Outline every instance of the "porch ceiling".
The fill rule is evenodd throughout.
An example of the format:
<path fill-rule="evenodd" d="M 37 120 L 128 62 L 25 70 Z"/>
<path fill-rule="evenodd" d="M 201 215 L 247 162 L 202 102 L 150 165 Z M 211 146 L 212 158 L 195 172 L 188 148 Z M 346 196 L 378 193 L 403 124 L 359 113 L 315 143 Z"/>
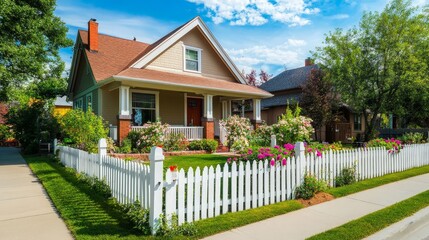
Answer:
<path fill-rule="evenodd" d="M 191 92 L 199 94 L 208 94 L 224 96 L 248 98 L 267 98 L 274 95 L 256 87 L 251 86 L 238 83 L 231 82 L 204 77 L 178 74 L 146 69 L 129 68 L 117 75 L 113 76 L 110 80 L 120 82 L 125 85 L 128 85 L 132 87 L 137 87 L 176 91 Z"/>

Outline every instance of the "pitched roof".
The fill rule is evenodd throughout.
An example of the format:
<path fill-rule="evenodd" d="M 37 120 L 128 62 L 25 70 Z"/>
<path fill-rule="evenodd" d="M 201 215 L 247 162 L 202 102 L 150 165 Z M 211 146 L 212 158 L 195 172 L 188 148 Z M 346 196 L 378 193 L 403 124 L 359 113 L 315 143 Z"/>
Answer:
<path fill-rule="evenodd" d="M 68 101 L 67 100 L 67 96 L 63 96 L 61 97 L 57 97 L 55 100 L 54 105 L 57 106 L 65 106 L 69 107 L 73 106 L 72 102 Z"/>
<path fill-rule="evenodd" d="M 92 71 L 97 82 L 113 75 L 117 74 L 126 68 L 130 63 L 134 59 L 147 48 L 149 44 L 137 41 L 115 37 L 103 34 L 99 34 L 99 48 L 98 52 L 90 52 L 87 47 L 88 41 L 88 32 L 84 30 L 79 30 L 79 35 L 85 47 L 86 55 L 91 66 Z"/>
<path fill-rule="evenodd" d="M 266 108 L 278 106 L 284 106 L 288 104 L 288 102 L 291 104 L 298 102 L 301 94 L 297 93 L 294 93 L 290 94 L 278 95 L 270 98 L 262 99 L 261 103 L 261 107 L 264 108 Z"/>
<path fill-rule="evenodd" d="M 304 84 L 313 69 L 318 69 L 318 65 L 310 65 L 312 66 L 307 66 L 289 70 L 286 70 L 271 79 L 260 86 L 260 88 L 264 90 L 269 92 L 273 92 L 292 89 L 299 88 Z"/>
<path fill-rule="evenodd" d="M 163 85 L 174 85 L 180 87 L 185 87 L 197 89 L 203 89 L 215 91 L 222 91 L 246 95 L 246 94 L 251 95 L 263 97 L 268 97 L 273 96 L 267 92 L 256 87 L 239 83 L 234 82 L 222 81 L 220 84 L 220 81 L 212 78 L 187 75 L 159 71 L 147 69 L 129 68 L 114 76 L 113 77 L 117 79 L 124 78 L 131 78 L 148 83 Z"/>

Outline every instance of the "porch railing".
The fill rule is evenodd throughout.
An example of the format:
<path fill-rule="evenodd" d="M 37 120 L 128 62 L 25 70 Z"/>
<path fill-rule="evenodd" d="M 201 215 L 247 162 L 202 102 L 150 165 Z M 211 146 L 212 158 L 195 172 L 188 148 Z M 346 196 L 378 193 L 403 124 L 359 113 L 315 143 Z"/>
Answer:
<path fill-rule="evenodd" d="M 177 134 L 181 133 L 189 140 L 198 140 L 203 139 L 203 133 L 204 127 L 198 126 L 170 126 L 169 128 L 168 126 L 167 134 L 171 134 L 172 133 Z M 146 127 L 142 126 L 132 126 L 132 130 L 134 131 L 138 131 Z"/>

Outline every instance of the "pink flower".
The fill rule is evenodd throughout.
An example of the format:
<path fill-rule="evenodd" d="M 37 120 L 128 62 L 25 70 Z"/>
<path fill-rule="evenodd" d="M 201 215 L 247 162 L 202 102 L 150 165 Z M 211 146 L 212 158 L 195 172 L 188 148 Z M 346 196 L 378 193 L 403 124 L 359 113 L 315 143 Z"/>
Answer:
<path fill-rule="evenodd" d="M 284 158 L 283 157 L 282 164 L 284 167 L 287 163 L 287 160 Z"/>
<path fill-rule="evenodd" d="M 276 159 L 279 160 L 281 159 L 282 155 L 280 154 L 278 154 Z"/>
<path fill-rule="evenodd" d="M 253 153 L 252 149 L 248 149 L 248 155 L 252 155 Z"/>
<path fill-rule="evenodd" d="M 258 159 L 260 159 L 260 160 L 264 158 L 264 155 L 262 154 L 258 154 Z"/>
<path fill-rule="evenodd" d="M 271 159 L 270 164 L 272 166 L 276 165 L 275 164 L 275 160 L 273 159 Z"/>
<path fill-rule="evenodd" d="M 231 163 L 231 158 L 228 158 L 227 161 L 227 163 Z"/>
<path fill-rule="evenodd" d="M 318 157 L 322 157 L 322 153 L 321 152 L 317 150 L 316 153 L 316 154 Z"/>
<path fill-rule="evenodd" d="M 284 148 L 289 151 L 293 150 L 294 148 L 294 146 L 292 144 L 288 143 L 286 144 L 284 144 Z"/>

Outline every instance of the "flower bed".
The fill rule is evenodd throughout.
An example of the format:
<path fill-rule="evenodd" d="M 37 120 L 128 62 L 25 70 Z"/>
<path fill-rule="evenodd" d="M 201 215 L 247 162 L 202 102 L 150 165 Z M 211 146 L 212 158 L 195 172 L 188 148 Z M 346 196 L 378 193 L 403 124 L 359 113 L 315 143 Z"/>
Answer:
<path fill-rule="evenodd" d="M 145 161 L 149 161 L 149 153 L 113 153 L 109 155 L 116 158 L 127 159 L 135 159 Z M 208 153 L 208 151 L 202 150 L 195 150 L 193 151 L 182 151 L 168 152 L 164 152 L 164 156 L 178 156 L 187 155 L 204 154 Z"/>
<path fill-rule="evenodd" d="M 399 153 L 402 148 L 403 148 L 402 143 L 400 140 L 392 138 L 391 139 L 387 139 L 377 138 L 379 139 L 374 139 L 370 141 L 366 144 L 366 147 L 385 147 L 388 152 L 391 153 Z"/>

